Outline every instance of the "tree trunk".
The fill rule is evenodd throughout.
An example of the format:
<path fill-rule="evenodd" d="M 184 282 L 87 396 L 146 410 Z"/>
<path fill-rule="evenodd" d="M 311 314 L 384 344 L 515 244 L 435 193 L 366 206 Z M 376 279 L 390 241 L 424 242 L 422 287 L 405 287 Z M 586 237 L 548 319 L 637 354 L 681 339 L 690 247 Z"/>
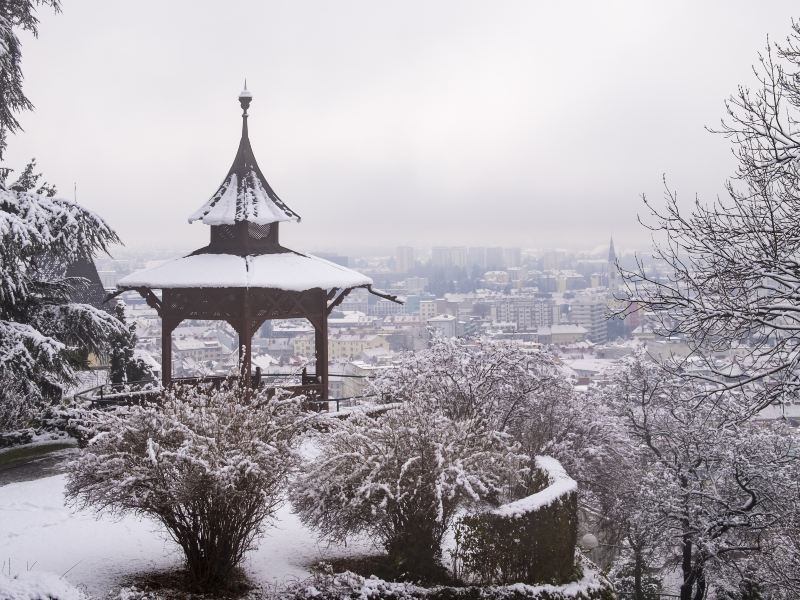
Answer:
<path fill-rule="evenodd" d="M 645 600 L 645 597 L 642 582 L 643 562 L 642 553 L 640 548 L 636 548 L 634 551 L 634 600 Z"/>
<path fill-rule="evenodd" d="M 704 600 L 707 591 L 705 578 L 704 571 L 702 567 L 700 567 L 697 573 L 696 578 L 697 585 L 694 596 L 693 600 Z"/>
<path fill-rule="evenodd" d="M 694 574 L 692 568 L 692 542 L 688 535 L 683 537 L 682 550 L 682 563 L 681 565 L 683 578 L 683 582 L 680 589 L 680 600 L 692 600 L 692 592 L 694 581 Z"/>
<path fill-rule="evenodd" d="M 412 523 L 407 524 L 397 536 L 386 545 L 388 555 L 398 575 L 403 574 L 413 579 L 418 578 L 423 581 L 428 581 L 440 574 L 442 567 L 440 563 L 440 543 L 434 530 L 435 525 L 423 517 Z"/>

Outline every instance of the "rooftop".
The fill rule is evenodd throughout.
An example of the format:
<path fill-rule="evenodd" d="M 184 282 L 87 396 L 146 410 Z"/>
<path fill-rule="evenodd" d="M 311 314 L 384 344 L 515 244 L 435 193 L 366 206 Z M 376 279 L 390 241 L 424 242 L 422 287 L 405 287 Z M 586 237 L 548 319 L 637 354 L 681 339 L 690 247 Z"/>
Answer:
<path fill-rule="evenodd" d="M 131 288 L 144 287 L 154 289 L 193 288 L 270 288 L 291 291 L 304 291 L 315 288 L 330 289 L 336 288 L 345 289 L 373 284 L 371 278 L 342 266 L 312 255 L 293 252 L 244 256 L 225 254 L 195 254 L 169 261 L 153 268 L 139 271 L 120 279 L 117 286 Z"/>
<path fill-rule="evenodd" d="M 189 217 L 189 222 L 200 221 L 207 225 L 232 225 L 244 221 L 260 225 L 286 221 L 300 221 L 299 215 L 286 205 L 273 190 L 259 168 L 250 143 L 247 123 L 249 106 L 253 95 L 245 88 L 240 94 L 239 99 L 242 110 L 242 132 L 239 147 L 232 165 L 222 184 L 206 203 Z"/>

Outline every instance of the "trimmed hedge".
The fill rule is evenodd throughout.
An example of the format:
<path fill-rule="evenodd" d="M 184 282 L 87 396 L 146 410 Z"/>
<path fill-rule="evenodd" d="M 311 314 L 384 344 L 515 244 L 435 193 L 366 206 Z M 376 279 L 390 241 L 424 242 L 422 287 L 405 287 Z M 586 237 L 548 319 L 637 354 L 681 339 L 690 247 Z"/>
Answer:
<path fill-rule="evenodd" d="M 560 464 L 550 457 L 536 457 L 536 464 L 548 485 L 544 489 L 530 496 L 488 512 L 463 517 L 456 529 L 456 557 L 462 571 L 459 575 L 486 585 L 494 584 L 507 585 L 512 583 L 537 584 L 562 584 L 579 579 L 582 575 L 574 560 L 577 537 L 577 485 L 564 471 Z"/>
<path fill-rule="evenodd" d="M 348 571 L 343 573 L 320 573 L 310 580 L 295 584 L 278 594 L 280 600 L 490 600 L 616 600 L 616 596 L 610 583 L 585 559 L 579 557 L 578 567 L 584 575 L 577 581 L 558 586 L 549 584 L 534 586 L 519 583 L 506 586 L 470 586 L 466 587 L 440 586 L 428 588 L 409 583 L 389 582 L 372 577 L 365 578 Z"/>

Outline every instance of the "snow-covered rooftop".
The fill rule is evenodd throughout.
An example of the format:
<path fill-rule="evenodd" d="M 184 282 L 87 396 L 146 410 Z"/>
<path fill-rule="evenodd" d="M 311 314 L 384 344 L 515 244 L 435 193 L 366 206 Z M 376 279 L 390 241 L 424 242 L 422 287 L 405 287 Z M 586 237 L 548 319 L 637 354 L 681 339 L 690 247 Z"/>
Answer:
<path fill-rule="evenodd" d="M 152 268 L 138 271 L 120 279 L 117 285 L 119 289 L 142 287 L 155 289 L 190 288 L 221 288 L 225 287 L 248 288 L 271 288 L 289 291 L 303 291 L 315 288 L 330 289 L 336 288 L 343 289 L 371 285 L 372 279 L 360 273 L 316 256 L 291 252 L 284 252 L 243 257 L 229 254 L 196 254 L 173 260 Z"/>
<path fill-rule="evenodd" d="M 281 201 L 269 186 L 265 184 L 255 170 L 249 170 L 241 176 L 231 172 L 218 190 L 204 205 L 189 217 L 189 222 L 200 221 L 207 225 L 232 225 L 237 222 L 246 221 L 262 225 L 270 223 L 299 220 L 298 216 Z"/>
<path fill-rule="evenodd" d="M 243 91 L 239 98 L 243 109 L 243 119 L 241 139 L 235 159 L 222 184 L 206 203 L 189 217 L 189 222 L 200 221 L 209 226 L 232 225 L 238 222 L 246 221 L 261 225 L 285 221 L 299 221 L 300 217 L 280 199 L 269 184 L 258 166 L 249 139 L 247 122 L 248 116 L 247 112 L 252 96 L 249 92 Z"/>

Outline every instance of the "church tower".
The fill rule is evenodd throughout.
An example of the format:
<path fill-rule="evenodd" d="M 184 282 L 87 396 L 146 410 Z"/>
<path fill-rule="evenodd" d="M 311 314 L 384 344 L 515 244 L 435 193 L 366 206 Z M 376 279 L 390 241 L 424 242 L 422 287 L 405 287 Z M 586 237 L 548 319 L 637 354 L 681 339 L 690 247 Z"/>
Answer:
<path fill-rule="evenodd" d="M 612 293 L 617 291 L 618 287 L 618 278 L 619 276 L 617 264 L 617 258 L 614 247 L 613 236 L 611 236 L 608 257 L 608 288 Z"/>

